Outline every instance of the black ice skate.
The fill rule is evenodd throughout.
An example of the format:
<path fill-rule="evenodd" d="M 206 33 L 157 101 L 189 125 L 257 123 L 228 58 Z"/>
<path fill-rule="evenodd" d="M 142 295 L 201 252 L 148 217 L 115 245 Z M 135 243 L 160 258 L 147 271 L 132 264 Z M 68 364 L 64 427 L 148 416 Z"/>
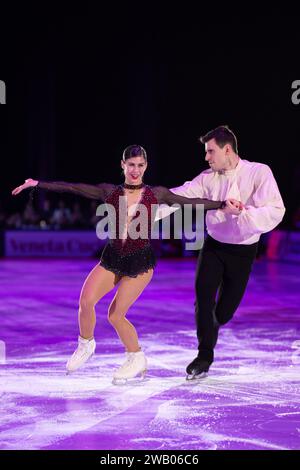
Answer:
<path fill-rule="evenodd" d="M 186 375 L 186 380 L 195 380 L 207 377 L 210 365 L 210 363 L 198 357 L 197 357 L 187 366 L 186 370 L 187 376 Z"/>

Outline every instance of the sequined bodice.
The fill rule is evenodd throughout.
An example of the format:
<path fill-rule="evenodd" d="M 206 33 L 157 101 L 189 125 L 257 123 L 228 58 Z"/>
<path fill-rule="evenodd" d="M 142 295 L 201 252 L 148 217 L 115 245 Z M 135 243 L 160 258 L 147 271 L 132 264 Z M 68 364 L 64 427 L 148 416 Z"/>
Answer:
<path fill-rule="evenodd" d="M 110 238 L 109 243 L 116 249 L 123 254 L 128 254 L 133 253 L 142 249 L 150 244 L 152 222 L 154 218 L 154 213 L 151 209 L 152 205 L 157 205 L 158 203 L 157 199 L 149 186 L 145 185 L 136 209 L 132 216 L 127 213 L 127 207 L 124 190 L 122 186 L 117 186 L 107 198 L 106 197 L 105 203 L 113 206 L 115 210 L 115 230 L 116 238 Z M 141 234 L 137 239 L 132 238 L 130 227 L 134 223 L 134 229 Z M 140 205 L 143 206 L 143 210 L 146 211 L 146 218 L 142 217 Z M 132 206 L 130 209 L 133 210 Z"/>

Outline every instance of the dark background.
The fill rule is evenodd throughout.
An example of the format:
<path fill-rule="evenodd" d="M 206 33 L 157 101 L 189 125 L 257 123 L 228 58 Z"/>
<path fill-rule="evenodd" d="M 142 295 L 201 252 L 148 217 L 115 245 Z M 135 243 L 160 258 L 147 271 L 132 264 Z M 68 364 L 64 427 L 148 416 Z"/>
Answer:
<path fill-rule="evenodd" d="M 172 187 L 191 179 L 207 167 L 204 161 L 204 147 L 196 141 L 200 135 L 221 124 L 228 124 L 237 135 L 240 156 L 248 160 L 263 162 L 271 166 L 287 208 L 283 225 L 289 225 L 292 213 L 300 203 L 300 162 L 299 147 L 300 107 L 291 103 L 292 82 L 300 78 L 300 17 L 295 11 L 285 12 L 274 7 L 269 10 L 231 10 L 214 5 L 204 9 L 201 3 L 157 4 L 153 2 L 94 4 L 86 3 L 55 7 L 46 3 L 39 6 L 31 4 L 2 8 L 0 40 L 1 54 L 0 77 L 7 85 L 7 104 L 0 107 L 1 141 L 1 201 L 10 211 L 27 198 L 26 193 L 15 199 L 10 196 L 11 189 L 28 178 L 96 183 L 121 181 L 120 160 L 123 148 L 137 142 L 146 148 L 150 162 L 145 180 L 149 184 L 161 184 Z"/>

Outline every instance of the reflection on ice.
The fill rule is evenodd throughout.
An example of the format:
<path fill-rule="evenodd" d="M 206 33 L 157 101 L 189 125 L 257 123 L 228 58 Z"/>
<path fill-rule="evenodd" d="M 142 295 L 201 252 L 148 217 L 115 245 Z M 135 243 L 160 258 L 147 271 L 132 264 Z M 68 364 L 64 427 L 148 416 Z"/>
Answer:
<path fill-rule="evenodd" d="M 96 307 L 98 318 L 96 333 L 97 346 L 96 355 L 81 369 L 69 376 L 65 375 L 66 361 L 74 349 L 77 338 L 77 297 L 81 282 L 93 263 L 89 261 L 49 263 L 45 273 L 43 261 L 1 261 L 5 266 L 0 277 L 5 275 L 5 283 L 0 283 L 1 304 L 0 381 L 1 414 L 0 419 L 0 449 L 260 449 L 299 449 L 300 409 L 299 379 L 300 375 L 299 347 L 300 335 L 298 323 L 300 278 L 296 275 L 295 266 L 282 264 L 273 269 L 261 262 L 255 266 L 247 293 L 233 321 L 221 331 L 216 351 L 216 359 L 207 378 L 194 384 L 185 381 L 185 366 L 195 357 L 196 347 L 193 306 L 194 296 L 193 290 L 194 260 L 183 261 L 161 261 L 153 280 L 129 314 L 139 333 L 141 342 L 149 363 L 147 381 L 120 387 L 111 384 L 113 370 L 123 362 L 123 351 L 111 327 L 106 320 L 106 311 L 113 294 L 109 295 Z M 65 275 L 72 268 L 72 277 Z M 23 279 L 19 287 L 18 277 Z M 26 286 L 26 275 L 30 281 Z M 6 362 L 4 351 L 6 345 Z"/>

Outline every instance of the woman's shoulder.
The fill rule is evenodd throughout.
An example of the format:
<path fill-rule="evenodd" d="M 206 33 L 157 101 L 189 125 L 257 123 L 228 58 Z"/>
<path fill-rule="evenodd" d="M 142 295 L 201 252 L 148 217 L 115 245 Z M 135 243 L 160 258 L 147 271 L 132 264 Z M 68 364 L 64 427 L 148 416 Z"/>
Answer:
<path fill-rule="evenodd" d="M 152 186 L 151 189 L 152 193 L 158 202 L 159 203 L 160 203 L 167 199 L 170 192 L 170 191 L 167 187 L 160 185 L 158 186 Z"/>
<path fill-rule="evenodd" d="M 164 186 L 160 185 L 155 185 L 157 186 L 148 186 L 151 190 L 152 191 L 156 193 L 162 193 L 168 191 L 168 188 Z"/>

